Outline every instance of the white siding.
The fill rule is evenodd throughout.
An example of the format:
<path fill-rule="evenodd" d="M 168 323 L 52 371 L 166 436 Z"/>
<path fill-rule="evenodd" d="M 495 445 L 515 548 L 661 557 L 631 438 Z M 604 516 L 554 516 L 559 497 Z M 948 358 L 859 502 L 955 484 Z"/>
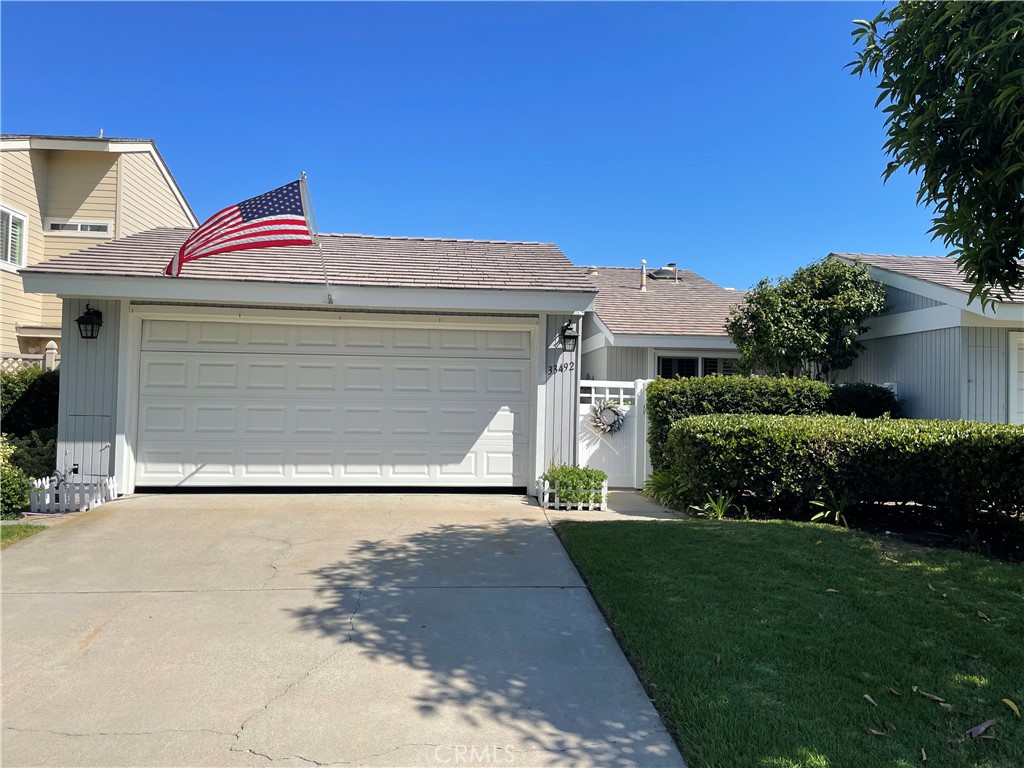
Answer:
<path fill-rule="evenodd" d="M 1009 343 L 1011 364 L 1008 372 L 1010 385 L 1010 423 L 1024 424 L 1024 331 L 1009 333 Z"/>
<path fill-rule="evenodd" d="M 88 304 L 103 313 L 103 325 L 96 340 L 81 340 L 75 320 L 85 310 L 87 299 L 66 299 L 63 304 L 63 336 L 58 423 L 57 468 L 65 472 L 75 464 L 79 465 L 79 479 L 112 476 L 112 460 L 117 389 L 118 350 L 120 311 L 120 302 L 89 299 Z"/>
<path fill-rule="evenodd" d="M 585 378 L 603 380 L 608 380 L 608 361 L 609 347 L 605 346 L 582 355 L 581 360 L 582 371 L 581 376 Z"/>
<path fill-rule="evenodd" d="M 838 375 L 839 382 L 864 382 L 876 384 L 895 382 L 898 386 L 899 397 L 904 403 L 904 414 L 912 418 L 955 419 L 961 418 L 961 399 L 963 391 L 964 350 L 961 328 L 948 328 L 920 333 L 874 339 L 863 342 L 865 348 L 852 367 Z"/>
<path fill-rule="evenodd" d="M 963 416 L 968 419 L 1001 423 L 1008 422 L 1008 385 L 1009 328 L 967 327 L 963 329 L 966 350 L 966 385 L 964 396 Z"/>
<path fill-rule="evenodd" d="M 918 294 L 890 286 L 886 286 L 886 314 L 894 314 L 912 311 L 941 305 L 940 302 Z"/>
<path fill-rule="evenodd" d="M 653 373 L 649 368 L 649 349 L 645 347 L 610 347 L 608 354 L 608 380 L 617 381 L 631 381 L 650 378 Z"/>
<path fill-rule="evenodd" d="M 547 350 L 545 362 L 545 426 L 543 463 L 545 471 L 550 464 L 575 463 L 576 457 L 578 386 L 580 372 L 579 345 L 575 352 L 569 353 L 562 349 L 560 335 L 562 324 L 576 320 L 569 315 L 549 315 L 547 319 Z M 563 366 L 561 372 L 556 369 Z"/>

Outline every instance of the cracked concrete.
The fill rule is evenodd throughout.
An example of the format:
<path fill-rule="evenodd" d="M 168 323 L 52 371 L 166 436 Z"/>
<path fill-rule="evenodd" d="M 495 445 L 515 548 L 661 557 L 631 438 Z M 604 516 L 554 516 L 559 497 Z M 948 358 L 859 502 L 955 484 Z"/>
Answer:
<path fill-rule="evenodd" d="M 329 495 L 199 496 L 160 495 L 127 499 L 72 518 L 6 550 L 2 554 L 3 764 L 23 766 L 562 765 L 681 766 L 681 758 L 540 511 L 518 497 Z"/>

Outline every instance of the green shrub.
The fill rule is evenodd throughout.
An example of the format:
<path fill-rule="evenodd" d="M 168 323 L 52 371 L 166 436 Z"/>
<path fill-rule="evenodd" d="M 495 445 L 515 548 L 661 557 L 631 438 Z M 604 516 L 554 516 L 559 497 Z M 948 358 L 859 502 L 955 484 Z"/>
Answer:
<path fill-rule="evenodd" d="M 16 449 L 8 442 L 6 435 L 0 435 L 0 516 L 5 519 L 16 518 L 27 508 L 29 502 L 28 493 L 29 485 L 28 480 L 23 471 L 11 463 L 11 459 Z"/>
<path fill-rule="evenodd" d="M 885 415 L 898 419 L 902 414 L 902 407 L 895 394 L 886 387 L 864 383 L 851 383 L 832 386 L 826 408 L 828 413 L 835 415 L 857 416 L 863 418 L 877 418 Z"/>
<path fill-rule="evenodd" d="M 57 431 L 55 427 L 34 430 L 24 437 L 10 437 L 10 443 L 16 449 L 11 459 L 12 464 L 20 469 L 30 478 L 38 478 L 50 476 L 56 468 L 57 438 Z"/>
<path fill-rule="evenodd" d="M 54 428 L 57 424 L 59 385 L 59 371 L 42 371 L 38 369 L 27 369 L 14 374 L 4 373 L 0 375 L 0 401 L 2 408 L 3 427 L 6 433 L 22 437 L 38 429 Z"/>
<path fill-rule="evenodd" d="M 1021 481 L 1021 469 L 1024 465 L 1024 427 L 964 421 L 933 421 L 874 419 L 832 416 L 768 416 L 714 415 L 682 419 L 673 426 L 668 443 L 671 471 L 677 479 L 679 501 L 683 504 L 701 504 L 708 494 L 732 493 L 750 509 L 770 515 L 809 517 L 812 502 L 847 497 L 849 504 L 921 504 L 955 521 L 985 509 L 1015 516 L 1024 515 L 1024 485 Z"/>
<path fill-rule="evenodd" d="M 559 498 L 563 501 L 571 503 L 599 503 L 601 499 L 601 489 L 603 484 L 607 479 L 606 473 L 597 469 L 567 465 L 551 466 L 541 478 L 546 481 L 553 487 L 557 486 Z"/>
<path fill-rule="evenodd" d="M 712 375 L 700 378 L 657 379 L 647 386 L 648 439 L 652 464 L 655 470 L 668 468 L 670 461 L 665 449 L 670 429 L 676 420 L 689 416 L 724 413 L 793 415 L 825 413 L 831 391 L 827 384 L 809 379 L 729 376 Z"/>

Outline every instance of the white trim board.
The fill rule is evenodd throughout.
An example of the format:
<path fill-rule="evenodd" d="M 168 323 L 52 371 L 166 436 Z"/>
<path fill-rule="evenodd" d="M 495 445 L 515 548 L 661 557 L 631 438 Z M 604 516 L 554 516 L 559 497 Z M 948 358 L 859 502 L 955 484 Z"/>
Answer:
<path fill-rule="evenodd" d="M 175 301 L 189 301 L 310 306 L 325 306 L 328 288 L 319 284 L 298 284 L 257 281 L 206 280 L 162 277 L 126 277 L 37 272 L 22 272 L 25 292 L 56 294 L 61 297 L 75 297 Z M 367 286 L 331 285 L 329 289 L 337 306 L 381 309 L 468 310 L 498 312 L 545 312 L 569 314 L 587 308 L 593 299 L 592 292 L 517 291 L 476 289 L 402 288 Z"/>

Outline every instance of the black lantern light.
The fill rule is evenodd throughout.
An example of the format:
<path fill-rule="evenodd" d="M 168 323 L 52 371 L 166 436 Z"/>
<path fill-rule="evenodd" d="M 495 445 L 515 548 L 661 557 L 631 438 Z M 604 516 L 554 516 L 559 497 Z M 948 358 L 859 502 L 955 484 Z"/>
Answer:
<path fill-rule="evenodd" d="M 98 338 L 99 330 L 103 323 L 102 318 L 102 314 L 99 310 L 93 309 L 87 303 L 85 312 L 76 320 L 79 328 L 81 338 L 90 340 Z"/>
<path fill-rule="evenodd" d="M 573 326 L 571 322 L 567 322 L 562 326 L 560 334 L 564 351 L 573 353 L 576 349 L 579 336 L 578 330 Z"/>

